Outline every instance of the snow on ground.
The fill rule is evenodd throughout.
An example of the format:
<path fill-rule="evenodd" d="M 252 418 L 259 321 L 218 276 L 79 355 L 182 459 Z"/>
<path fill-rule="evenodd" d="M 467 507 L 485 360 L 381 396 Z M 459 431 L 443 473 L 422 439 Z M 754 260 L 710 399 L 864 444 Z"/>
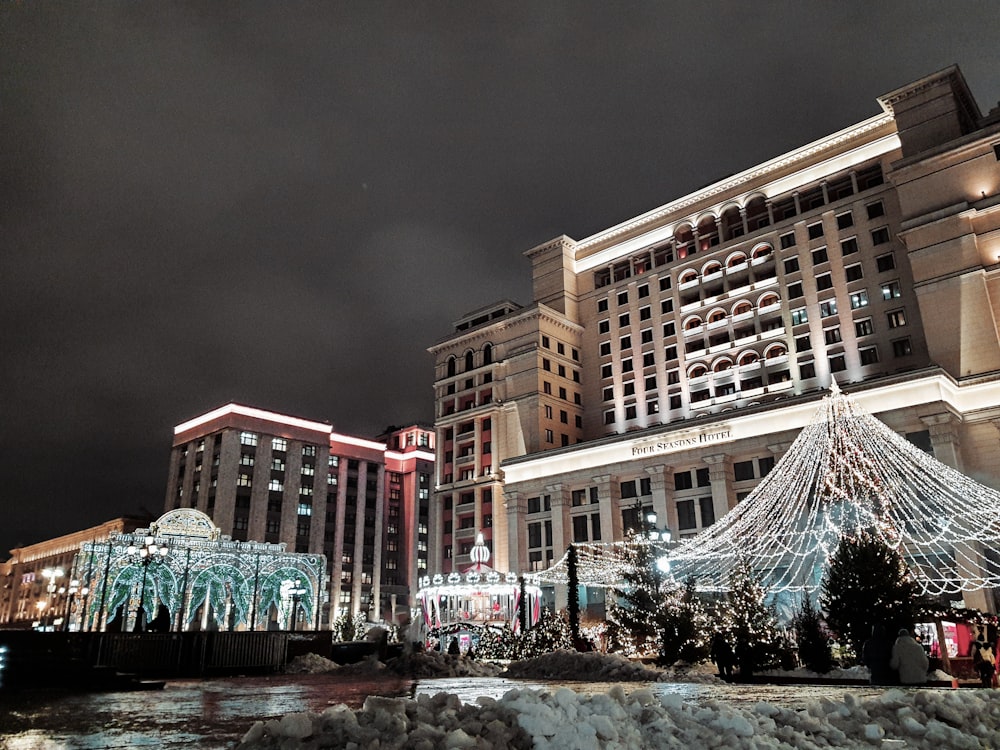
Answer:
<path fill-rule="evenodd" d="M 502 668 L 496 664 L 481 662 L 463 657 L 432 651 L 408 653 L 387 662 L 386 667 L 397 674 L 412 676 L 416 678 L 439 677 L 493 677 L 498 675 Z"/>
<path fill-rule="evenodd" d="M 284 673 L 295 674 L 316 674 L 330 672 L 341 667 L 337 663 L 318 654 L 312 653 L 308 653 L 294 658 L 285 666 Z"/>
<path fill-rule="evenodd" d="M 658 681 L 662 673 L 658 670 L 651 670 L 620 655 L 594 652 L 582 653 L 560 650 L 533 658 L 510 663 L 506 671 L 500 676 L 525 679 L 543 679 L 580 680 L 596 682 L 648 681 Z"/>
<path fill-rule="evenodd" d="M 585 696 L 563 687 L 553 691 L 511 690 L 499 700 L 479 698 L 475 705 L 464 705 L 453 695 L 418 696 L 415 700 L 370 697 L 359 712 L 337 705 L 320 714 L 298 713 L 253 725 L 240 744 L 241 750 L 316 748 L 413 748 L 417 750 L 535 748 L 539 750 L 638 750 L 668 748 L 783 748 L 811 750 L 818 748 L 904 747 L 919 750 L 1000 748 L 1000 690 L 888 690 L 876 698 L 860 701 L 848 692 L 842 700 L 821 699 L 798 711 L 762 702 L 752 706 L 737 706 L 713 700 L 701 705 L 687 703 L 678 695 L 655 696 L 648 688 L 629 692 L 617 685 L 607 693 Z"/>

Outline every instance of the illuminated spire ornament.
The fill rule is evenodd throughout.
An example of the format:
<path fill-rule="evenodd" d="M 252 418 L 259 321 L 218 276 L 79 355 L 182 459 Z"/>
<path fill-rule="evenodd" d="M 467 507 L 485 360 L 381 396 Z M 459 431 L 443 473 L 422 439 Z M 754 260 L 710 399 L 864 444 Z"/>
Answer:
<path fill-rule="evenodd" d="M 815 599 L 829 560 L 843 535 L 854 536 L 868 529 L 903 556 L 922 593 L 940 595 L 1000 586 L 1000 558 L 991 550 L 1000 549 L 1000 494 L 940 462 L 888 428 L 840 390 L 835 381 L 810 424 L 806 426 L 783 457 L 748 497 L 711 527 L 677 547 L 670 555 L 671 572 L 679 581 L 694 575 L 700 591 L 726 591 L 733 570 L 746 559 L 770 593 L 798 604 L 806 591 Z"/>

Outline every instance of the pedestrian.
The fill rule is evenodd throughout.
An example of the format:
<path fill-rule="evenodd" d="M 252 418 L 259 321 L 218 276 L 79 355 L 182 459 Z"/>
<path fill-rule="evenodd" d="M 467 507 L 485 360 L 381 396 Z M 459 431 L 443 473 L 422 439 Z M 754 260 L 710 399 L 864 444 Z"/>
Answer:
<path fill-rule="evenodd" d="M 898 677 L 890 664 L 892 656 L 892 642 L 887 634 L 884 624 L 878 623 L 872 627 L 872 636 L 863 644 L 862 655 L 863 663 L 868 667 L 870 674 L 870 685 L 893 685 L 898 683 Z"/>
<path fill-rule="evenodd" d="M 974 667 L 980 678 L 982 687 L 992 687 L 996 670 L 996 660 L 992 645 L 986 640 L 981 628 L 978 637 L 972 648 L 973 663 Z"/>
<path fill-rule="evenodd" d="M 900 683 L 904 685 L 921 685 L 926 683 L 929 661 L 926 653 L 921 645 L 910 635 L 906 628 L 898 630 L 898 636 L 892 648 L 890 663 L 890 667 L 898 671 Z"/>
<path fill-rule="evenodd" d="M 718 668 L 720 677 L 724 679 L 728 679 L 732 677 L 735 658 L 732 648 L 722 633 L 716 633 L 711 643 L 710 656 Z"/>
<path fill-rule="evenodd" d="M 456 656 L 460 655 L 460 648 L 459 643 L 457 637 L 453 637 L 450 642 L 447 651 L 448 655 Z"/>

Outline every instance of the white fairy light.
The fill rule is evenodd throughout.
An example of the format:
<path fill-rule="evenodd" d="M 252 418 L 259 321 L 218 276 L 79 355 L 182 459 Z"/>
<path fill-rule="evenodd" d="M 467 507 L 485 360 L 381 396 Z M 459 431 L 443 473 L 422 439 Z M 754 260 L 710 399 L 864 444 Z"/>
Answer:
<path fill-rule="evenodd" d="M 902 554 L 924 594 L 940 595 L 1000 586 L 1000 559 L 988 552 L 1000 543 L 1000 494 L 933 458 L 865 412 L 834 384 L 811 423 L 805 427 L 784 456 L 748 497 L 703 533 L 682 543 L 669 554 L 671 573 L 678 581 L 693 575 L 702 591 L 726 591 L 731 571 L 742 560 L 748 560 L 770 592 L 815 593 L 842 536 L 873 529 L 882 540 Z"/>

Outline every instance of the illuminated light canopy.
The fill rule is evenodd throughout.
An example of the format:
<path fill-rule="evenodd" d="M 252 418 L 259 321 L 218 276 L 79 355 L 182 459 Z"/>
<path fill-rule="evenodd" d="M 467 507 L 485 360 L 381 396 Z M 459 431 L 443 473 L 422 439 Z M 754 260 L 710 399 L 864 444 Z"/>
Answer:
<path fill-rule="evenodd" d="M 804 592 L 817 593 L 831 557 L 843 536 L 870 530 L 904 557 L 923 594 L 942 595 L 1000 586 L 1000 558 L 992 551 L 1000 546 L 1000 494 L 933 458 L 865 411 L 834 384 L 810 423 L 805 427 L 782 458 L 748 497 L 712 526 L 674 549 L 669 556 L 672 575 L 680 582 L 693 575 L 700 591 L 726 591 L 732 571 L 742 562 L 748 562 L 771 593 L 796 605 Z"/>

